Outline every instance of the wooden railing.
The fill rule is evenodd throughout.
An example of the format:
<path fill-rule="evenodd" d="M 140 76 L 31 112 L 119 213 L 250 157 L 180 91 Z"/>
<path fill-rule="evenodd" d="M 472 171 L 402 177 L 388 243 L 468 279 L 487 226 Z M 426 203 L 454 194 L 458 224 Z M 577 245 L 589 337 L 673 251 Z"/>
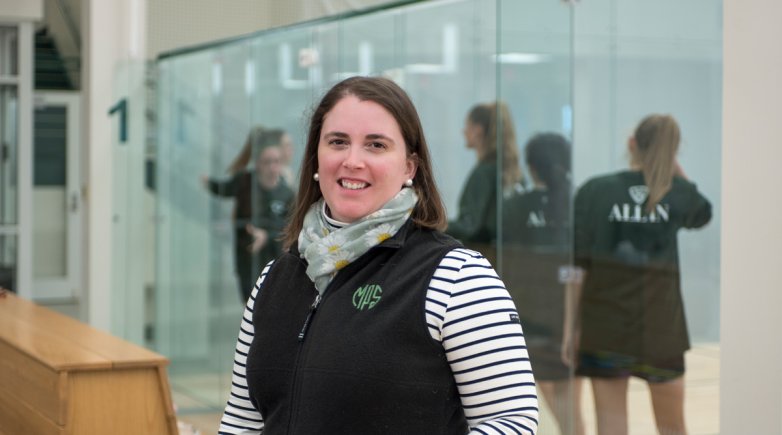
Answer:
<path fill-rule="evenodd" d="M 176 435 L 177 429 L 166 369 L 168 361 L 165 357 L 123 340 L 102 332 L 83 323 L 0 290 L 0 435 L 124 435 Z"/>

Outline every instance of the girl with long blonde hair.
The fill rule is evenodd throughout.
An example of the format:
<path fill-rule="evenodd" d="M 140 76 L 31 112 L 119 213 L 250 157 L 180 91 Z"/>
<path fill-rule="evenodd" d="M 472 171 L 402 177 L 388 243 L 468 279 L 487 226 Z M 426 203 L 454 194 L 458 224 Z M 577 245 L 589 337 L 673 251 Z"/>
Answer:
<path fill-rule="evenodd" d="M 515 129 L 508 106 L 502 101 L 478 104 L 472 107 L 465 121 L 464 134 L 467 148 L 473 149 L 476 153 L 478 161 L 468 177 L 461 193 L 457 218 L 449 222 L 447 232 L 461 241 L 491 258 L 493 249 L 490 245 L 494 243 L 497 235 L 497 205 L 498 197 L 517 191 L 523 190 L 524 180 L 519 163 Z M 498 177 L 501 181 L 501 188 L 498 189 Z"/>
<path fill-rule="evenodd" d="M 684 411 L 684 355 L 690 346 L 681 290 L 677 233 L 682 228 L 694 229 L 706 225 L 712 217 L 711 204 L 685 176 L 676 159 L 681 137 L 678 123 L 671 115 L 654 114 L 646 117 L 639 123 L 628 143 L 631 169 L 593 178 L 586 182 L 577 192 L 574 205 L 575 243 L 575 263 L 584 272 L 581 284 L 579 358 L 576 374 L 590 377 L 595 401 L 599 433 L 626 434 L 628 430 L 627 411 L 628 380 L 632 376 L 645 380 L 649 387 L 658 431 L 662 434 L 686 434 Z"/>

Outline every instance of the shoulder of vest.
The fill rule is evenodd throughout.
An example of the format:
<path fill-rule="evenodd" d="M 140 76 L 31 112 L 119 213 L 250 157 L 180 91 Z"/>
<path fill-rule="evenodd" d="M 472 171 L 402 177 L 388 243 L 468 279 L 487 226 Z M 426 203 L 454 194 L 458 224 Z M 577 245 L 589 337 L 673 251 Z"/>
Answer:
<path fill-rule="evenodd" d="M 269 272 L 270 273 L 274 270 L 275 266 L 280 265 L 288 266 L 302 262 L 306 261 L 302 258 L 300 258 L 298 254 L 298 250 L 294 250 L 292 247 L 291 249 L 282 253 L 275 259 Z"/>
<path fill-rule="evenodd" d="M 439 231 L 430 230 L 430 234 L 431 234 L 434 241 L 444 246 L 453 249 L 460 248 L 464 247 L 462 243 L 453 237 L 449 235 Z"/>
<path fill-rule="evenodd" d="M 432 249 L 447 248 L 454 249 L 463 247 L 462 243 L 453 237 L 440 231 L 418 227 L 411 225 L 414 229 L 413 234 L 414 238 L 413 243 L 418 246 L 425 244 L 431 244 Z"/>

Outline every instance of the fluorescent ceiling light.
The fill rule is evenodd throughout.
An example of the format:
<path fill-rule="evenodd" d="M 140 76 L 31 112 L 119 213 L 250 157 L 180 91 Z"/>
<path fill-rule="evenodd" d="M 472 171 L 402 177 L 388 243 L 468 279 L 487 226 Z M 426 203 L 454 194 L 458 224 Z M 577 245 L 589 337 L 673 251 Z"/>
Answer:
<path fill-rule="evenodd" d="M 250 59 L 248 59 L 245 64 L 245 92 L 247 96 L 251 96 L 255 91 L 255 63 Z"/>
<path fill-rule="evenodd" d="M 443 64 L 418 63 L 416 64 L 410 64 L 406 65 L 407 71 L 411 73 L 426 74 L 432 74 L 443 73 L 450 70 L 445 68 Z"/>
<path fill-rule="evenodd" d="M 514 52 L 504 53 L 492 55 L 492 59 L 495 63 L 508 64 L 533 64 L 546 62 L 550 61 L 552 56 L 547 54 Z"/>

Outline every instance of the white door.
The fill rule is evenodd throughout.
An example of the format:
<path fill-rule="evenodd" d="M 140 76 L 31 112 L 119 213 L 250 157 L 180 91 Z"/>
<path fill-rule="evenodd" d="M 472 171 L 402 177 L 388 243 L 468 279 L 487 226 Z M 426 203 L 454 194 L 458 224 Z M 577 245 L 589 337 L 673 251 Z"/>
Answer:
<path fill-rule="evenodd" d="M 82 266 L 81 211 L 80 172 L 80 99 L 77 92 L 52 91 L 35 93 L 33 168 L 33 298 L 37 300 L 78 298 L 81 294 L 82 283 L 81 274 Z"/>

